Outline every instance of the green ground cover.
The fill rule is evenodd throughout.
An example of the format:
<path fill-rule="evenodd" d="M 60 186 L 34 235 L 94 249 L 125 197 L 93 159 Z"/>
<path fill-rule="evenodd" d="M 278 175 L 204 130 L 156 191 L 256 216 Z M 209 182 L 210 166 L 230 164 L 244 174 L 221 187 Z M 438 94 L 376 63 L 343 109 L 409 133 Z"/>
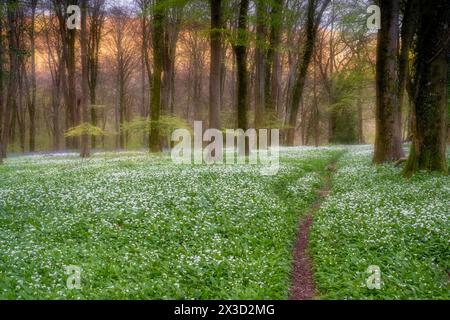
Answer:
<path fill-rule="evenodd" d="M 410 179 L 406 179 L 401 176 L 401 169 L 390 165 L 375 167 L 371 164 L 371 147 L 359 147 L 351 149 L 338 163 L 338 171 L 333 180 L 334 188 L 316 216 L 313 227 L 310 245 L 315 264 L 315 278 L 319 288 L 320 298 L 329 299 L 449 299 L 450 242 L 450 177 L 437 174 L 420 174 Z M 366 271 L 371 264 L 380 267 L 382 285 L 380 290 L 369 290 L 365 282 L 369 275 Z"/>
<path fill-rule="evenodd" d="M 309 149 L 283 150 L 279 175 L 262 177 L 258 166 L 186 166 L 173 164 L 169 157 L 150 156 L 144 153 L 101 154 L 83 162 L 74 155 L 54 155 L 10 158 L 0 170 L 0 299 L 7 299 L 233 299 L 287 299 L 292 261 L 292 246 L 295 241 L 297 224 L 300 215 L 315 199 L 314 189 L 320 186 L 325 166 L 340 152 L 335 149 L 324 148 L 316 151 Z M 71 265 L 82 267 L 81 290 L 67 290 L 64 267 Z"/>

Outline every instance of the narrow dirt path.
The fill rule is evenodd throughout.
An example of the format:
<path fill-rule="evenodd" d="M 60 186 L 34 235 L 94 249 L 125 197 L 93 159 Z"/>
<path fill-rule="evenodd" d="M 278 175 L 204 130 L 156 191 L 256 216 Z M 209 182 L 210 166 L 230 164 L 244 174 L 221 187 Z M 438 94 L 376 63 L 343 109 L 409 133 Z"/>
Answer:
<path fill-rule="evenodd" d="M 291 278 L 291 286 L 289 296 L 289 300 L 313 300 L 315 296 L 315 288 L 312 264 L 312 260 L 308 250 L 310 230 L 313 220 L 314 214 L 320 209 L 321 205 L 330 192 L 331 186 L 331 173 L 335 171 L 335 164 L 334 162 L 326 168 L 331 172 L 326 177 L 325 183 L 321 189 L 316 191 L 318 195 L 318 198 L 300 222 L 298 235 L 294 251 L 294 263 Z"/>

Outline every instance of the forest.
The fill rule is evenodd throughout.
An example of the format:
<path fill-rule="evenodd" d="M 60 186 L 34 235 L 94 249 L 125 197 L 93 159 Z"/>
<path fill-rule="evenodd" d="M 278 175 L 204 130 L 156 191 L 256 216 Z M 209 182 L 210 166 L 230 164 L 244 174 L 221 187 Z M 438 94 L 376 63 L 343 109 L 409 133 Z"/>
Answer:
<path fill-rule="evenodd" d="M 64 0 L 0 0 L 0 299 L 347 299 L 449 299 L 449 201 L 450 85 L 450 1 L 444 0 Z M 210 154 L 230 154 L 244 160 L 236 165 L 210 165 L 207 159 L 182 165 L 173 162 L 174 132 L 181 129 L 191 133 L 201 121 L 203 134 L 208 128 L 220 133 L 230 129 L 259 132 L 255 139 L 261 141 L 261 129 L 280 134 L 268 142 L 279 142 L 279 171 L 270 177 L 259 174 L 264 165 L 245 163 L 254 151 L 247 133 L 243 139 L 246 150 L 223 148 Z M 70 286 L 63 266 L 76 267 L 78 277 Z"/>

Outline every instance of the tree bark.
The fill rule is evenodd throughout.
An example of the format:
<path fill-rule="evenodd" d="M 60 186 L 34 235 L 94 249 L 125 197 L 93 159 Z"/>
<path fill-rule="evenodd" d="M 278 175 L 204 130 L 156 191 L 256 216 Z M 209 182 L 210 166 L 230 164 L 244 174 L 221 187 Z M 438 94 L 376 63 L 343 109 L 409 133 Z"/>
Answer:
<path fill-rule="evenodd" d="M 29 146 L 30 152 L 34 152 L 36 148 L 35 142 L 36 130 L 36 57 L 35 34 L 35 26 L 36 14 L 37 0 L 31 0 L 31 23 L 30 32 L 31 54 L 31 95 L 30 100 L 28 104 L 28 108 L 30 124 L 29 131 Z"/>
<path fill-rule="evenodd" d="M 89 74 L 88 41 L 87 18 L 88 13 L 87 4 L 88 6 L 87 0 L 81 0 L 81 29 L 80 36 L 81 58 L 82 77 L 81 90 L 81 109 L 82 123 L 87 124 L 91 123 L 89 109 L 89 98 L 90 94 L 89 87 Z M 83 158 L 86 158 L 90 156 L 90 150 L 89 135 L 86 133 L 81 136 L 80 156 Z"/>
<path fill-rule="evenodd" d="M 265 72 L 264 99 L 266 112 L 274 119 L 277 115 L 276 113 L 278 105 L 279 77 L 280 68 L 279 67 L 279 50 L 281 35 L 282 24 L 283 0 L 273 0 L 271 4 L 271 8 L 269 22 L 270 20 L 269 41 L 265 59 Z"/>
<path fill-rule="evenodd" d="M 90 20 L 90 25 L 88 47 L 88 58 L 89 82 L 90 102 L 91 106 L 90 110 L 91 122 L 93 126 L 97 126 L 98 122 L 97 105 L 97 83 L 99 68 L 99 59 L 103 28 L 105 19 L 103 8 L 105 4 L 105 0 L 94 0 L 90 9 L 88 9 Z M 95 149 L 97 145 L 97 141 L 96 136 L 91 136 L 91 148 Z"/>
<path fill-rule="evenodd" d="M 209 96 L 210 100 L 209 121 L 209 128 L 221 130 L 220 118 L 221 106 L 221 84 L 222 40 L 222 0 L 211 0 L 211 20 L 210 47 L 211 45 L 210 54 L 210 89 Z"/>
<path fill-rule="evenodd" d="M 76 85 L 76 39 L 77 29 L 68 29 L 66 24 L 67 22 L 67 8 L 69 4 L 74 5 L 78 5 L 80 1 L 76 0 L 67 1 L 69 0 L 61 1 L 53 0 L 53 6 L 57 15 L 59 23 L 59 30 L 63 47 L 63 56 L 66 68 L 63 81 L 64 89 L 64 96 L 66 108 L 66 129 L 77 126 L 80 120 L 77 100 Z M 66 147 L 70 149 L 78 149 L 79 143 L 79 138 L 75 137 L 66 137 Z"/>
<path fill-rule="evenodd" d="M 381 29 L 378 33 L 377 55 L 376 78 L 376 129 L 375 148 L 373 162 L 378 165 L 385 162 L 396 161 L 403 157 L 401 127 L 399 114 L 400 110 L 398 95 L 398 41 L 399 29 L 398 25 L 399 19 L 399 0 L 380 0 L 381 16 Z"/>
<path fill-rule="evenodd" d="M 3 118 L 2 139 L 2 144 L 1 157 L 6 158 L 7 150 L 11 131 L 12 117 L 17 109 L 18 82 L 17 74 L 19 67 L 19 58 L 17 53 L 19 48 L 18 37 L 18 0 L 8 0 L 7 5 L 7 17 L 8 29 L 7 33 L 9 54 L 9 71 L 7 95 L 6 105 L 4 109 Z"/>
<path fill-rule="evenodd" d="M 5 73 L 4 64 L 4 46 L 3 35 L 4 25 L 3 21 L 4 17 L 4 4 L 0 2 L 0 164 L 4 163 L 3 162 L 3 156 L 2 149 L 3 151 L 2 140 L 3 137 L 2 130 L 3 132 L 4 102 L 5 87 L 4 84 Z"/>
<path fill-rule="evenodd" d="M 161 79 L 163 63 L 164 27 L 164 10 L 163 5 L 165 4 L 165 0 L 156 0 L 153 15 L 153 35 L 152 39 L 153 47 L 153 76 L 151 98 L 151 127 L 149 139 L 149 147 L 151 152 L 161 152 L 162 150 L 161 146 L 159 124 L 161 108 L 161 87 L 162 79 Z"/>
<path fill-rule="evenodd" d="M 417 25 L 418 4 L 418 0 L 407 0 L 406 2 L 402 25 L 401 34 L 401 47 L 399 59 L 399 95 L 398 93 L 399 107 L 400 109 L 398 113 L 399 120 L 399 124 L 402 125 L 402 110 L 404 106 L 404 99 L 406 91 L 406 86 L 408 79 L 408 75 L 410 68 L 410 52 L 413 40 Z"/>
<path fill-rule="evenodd" d="M 147 75 L 148 87 L 148 99 L 147 105 L 142 106 L 141 115 L 144 119 L 149 117 L 150 105 L 151 101 L 152 81 L 153 78 L 152 73 L 152 67 L 150 59 L 149 51 L 151 46 L 149 36 L 151 32 L 150 27 L 148 20 L 148 14 L 150 9 L 150 5 L 149 0 L 141 0 L 140 4 L 142 13 L 141 23 L 142 33 L 142 48 L 143 62 L 145 67 L 142 71 L 144 76 L 145 71 Z M 145 131 L 143 139 L 145 145 L 149 144 L 149 135 Z"/>
<path fill-rule="evenodd" d="M 255 107 L 255 128 L 259 129 L 263 127 L 265 120 L 265 114 L 266 104 L 265 100 L 266 96 L 265 84 L 266 69 L 266 30 L 266 7 L 265 0 L 258 0 L 256 3 L 256 36 L 255 59 L 255 85 L 254 89 L 255 93 L 254 97 Z"/>
<path fill-rule="evenodd" d="M 416 48 L 415 49 L 414 96 L 412 129 L 413 139 L 410 153 L 405 170 L 405 175 L 409 176 L 420 170 L 448 172 L 446 157 L 446 145 L 448 101 L 448 72 L 450 45 L 450 3 L 445 0 L 432 0 L 425 2 L 421 2 L 419 9 L 420 14 Z"/>
<path fill-rule="evenodd" d="M 238 22 L 237 35 L 236 43 L 234 49 L 236 60 L 237 84 L 237 102 L 238 124 L 238 128 L 245 130 L 248 128 L 248 81 L 247 58 L 247 48 L 248 42 L 247 27 L 249 0 L 241 0 L 240 2 Z M 249 155 L 249 150 L 248 141 L 245 142 L 245 150 L 239 150 L 240 155 Z"/>

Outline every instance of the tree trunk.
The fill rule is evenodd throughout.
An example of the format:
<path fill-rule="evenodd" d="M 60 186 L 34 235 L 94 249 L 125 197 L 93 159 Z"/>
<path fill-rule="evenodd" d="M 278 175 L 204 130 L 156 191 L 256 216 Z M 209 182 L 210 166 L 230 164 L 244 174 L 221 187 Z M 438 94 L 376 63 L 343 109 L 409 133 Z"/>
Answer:
<path fill-rule="evenodd" d="M 309 0 L 308 3 L 306 29 L 306 38 L 305 47 L 302 56 L 302 60 L 299 65 L 298 74 L 295 82 L 293 95 L 291 103 L 289 107 L 290 110 L 288 123 L 290 127 L 288 131 L 287 140 L 288 145 L 293 146 L 294 144 L 297 121 L 299 106 L 303 96 L 308 68 L 313 54 L 317 32 L 323 13 L 331 0 L 325 0 L 318 11 L 317 16 L 316 13 L 317 1 L 313 0 Z"/>
<path fill-rule="evenodd" d="M 211 47 L 210 51 L 211 56 L 210 61 L 210 92 L 209 128 L 217 129 L 221 129 L 220 119 L 221 105 L 221 84 L 222 40 L 221 30 L 222 30 L 222 0 L 211 0 L 211 31 L 210 35 Z"/>
<path fill-rule="evenodd" d="M 30 152 L 34 152 L 36 148 L 35 142 L 36 130 L 36 57 L 35 34 L 35 24 L 36 12 L 37 0 L 31 0 L 31 10 L 32 12 L 30 32 L 31 54 L 31 96 L 30 103 L 28 103 L 28 108 L 30 124 L 29 131 L 29 146 Z"/>
<path fill-rule="evenodd" d="M 87 124 L 91 123 L 90 119 L 89 106 L 89 87 L 88 44 L 87 16 L 88 15 L 87 8 L 87 0 L 82 0 L 81 5 L 81 29 L 80 36 L 81 58 L 82 77 L 81 90 L 81 109 L 82 123 L 87 125 Z M 90 147 L 89 138 L 90 136 L 86 133 L 81 136 L 80 156 L 83 158 L 86 158 L 90 156 Z"/>
<path fill-rule="evenodd" d="M 69 0 L 61 1 L 53 0 L 53 6 L 59 22 L 59 30 L 63 51 L 63 58 L 65 65 L 65 70 L 62 80 L 66 111 L 66 129 L 79 125 L 79 114 L 76 89 L 76 57 L 75 53 L 76 49 L 76 37 L 77 29 L 67 29 L 67 13 L 66 11 L 69 4 Z M 78 149 L 79 143 L 79 139 L 76 137 L 66 137 L 66 147 L 70 149 Z M 80 3 L 76 0 L 71 0 L 70 5 L 77 5 Z"/>
<path fill-rule="evenodd" d="M 237 104 L 238 124 L 238 128 L 245 130 L 247 130 L 248 124 L 248 81 L 247 58 L 247 43 L 248 45 L 247 26 L 249 2 L 248 0 L 241 0 L 240 2 L 237 33 L 237 42 L 234 49 L 236 60 L 237 86 Z M 245 150 L 239 150 L 240 155 L 249 155 L 249 150 L 248 141 L 245 142 Z"/>
<path fill-rule="evenodd" d="M 412 131 L 413 137 L 411 150 L 405 170 L 405 175 L 409 176 L 420 170 L 448 172 L 446 157 L 446 143 L 448 96 L 448 71 L 450 43 L 450 3 L 446 0 L 432 0 L 420 3 L 419 26 L 415 51 L 414 95 Z"/>
<path fill-rule="evenodd" d="M 2 140 L 3 136 L 2 131 L 3 131 L 4 105 L 5 84 L 4 80 L 5 78 L 4 59 L 4 47 L 3 34 L 4 26 L 3 22 L 4 16 L 4 4 L 0 2 L 0 164 L 4 163 L 3 162 L 3 156 L 2 149 L 3 151 Z"/>
<path fill-rule="evenodd" d="M 408 78 L 409 69 L 410 61 L 410 52 L 417 24 L 418 4 L 418 0 L 408 0 L 406 3 L 403 19 L 401 33 L 401 47 L 399 59 L 399 95 L 398 93 L 399 107 L 400 109 L 398 113 L 399 121 L 400 126 L 402 123 L 402 118 L 404 103 L 404 99 L 406 91 L 406 86 Z M 408 126 L 408 123 L 405 125 Z"/>
<path fill-rule="evenodd" d="M 373 161 L 376 164 L 392 161 L 396 161 L 403 157 L 401 127 L 399 114 L 400 108 L 398 98 L 398 38 L 399 30 L 398 26 L 399 16 L 399 0 L 380 0 L 381 14 L 381 29 L 378 33 L 377 56 L 376 79 L 376 128 L 375 149 Z"/>
<path fill-rule="evenodd" d="M 119 61 L 119 73 L 118 77 L 119 81 L 118 83 L 119 101 L 119 148 L 123 151 L 126 147 L 126 142 L 125 133 L 123 129 L 123 126 L 126 120 L 127 107 L 126 102 L 125 80 L 124 77 L 123 62 Z"/>
<path fill-rule="evenodd" d="M 255 85 L 254 89 L 255 93 L 255 128 L 259 129 L 263 127 L 265 120 L 265 110 L 266 106 L 265 97 L 266 90 L 265 89 L 265 72 L 266 44 L 266 5 L 264 0 L 256 1 L 256 37 L 255 60 Z"/>
<path fill-rule="evenodd" d="M 150 152 L 161 152 L 162 150 L 161 146 L 159 124 L 161 108 L 161 79 L 163 63 L 164 27 L 164 10 L 163 6 L 166 0 L 156 0 L 154 9 L 153 26 L 153 62 L 153 82 L 151 96 L 151 127 L 149 139 Z"/>
<path fill-rule="evenodd" d="M 358 94 L 357 103 L 357 109 L 358 129 L 358 143 L 361 144 L 365 144 L 364 131 L 363 112 L 363 108 L 361 96 L 362 94 L 361 89 L 360 89 Z"/>
<path fill-rule="evenodd" d="M 279 56 L 278 52 L 280 43 L 281 33 L 283 5 L 284 0 L 274 0 L 271 4 L 270 21 L 269 42 L 265 59 L 265 77 L 264 94 L 265 108 L 266 112 L 271 118 L 275 118 L 278 104 L 279 78 Z"/>
<path fill-rule="evenodd" d="M 9 73 L 6 105 L 4 109 L 3 118 L 2 143 L 1 157 L 6 158 L 7 149 L 10 137 L 12 120 L 12 117 L 17 109 L 17 97 L 18 93 L 17 80 L 18 82 L 17 74 L 19 67 L 19 58 L 17 52 L 17 48 L 19 48 L 18 38 L 17 34 L 18 30 L 18 0 L 9 0 L 7 3 L 7 15 L 8 29 L 7 33 L 9 54 Z"/>
<path fill-rule="evenodd" d="M 91 10 L 89 8 L 90 16 L 90 25 L 88 47 L 88 58 L 89 80 L 90 102 L 91 106 L 90 110 L 91 122 L 93 126 L 97 126 L 98 122 L 98 116 L 96 107 L 97 105 L 97 83 L 99 67 L 99 56 L 102 37 L 102 32 L 105 19 L 103 11 L 103 7 L 105 4 L 105 0 L 98 0 L 93 2 Z M 95 149 L 97 145 L 97 140 L 96 136 L 91 136 L 91 145 L 92 149 Z"/>
<path fill-rule="evenodd" d="M 149 51 L 151 45 L 148 34 L 149 35 L 151 31 L 147 18 L 147 14 L 150 7 L 148 0 L 141 1 L 142 18 L 141 22 L 142 30 L 142 41 L 143 61 L 146 69 L 142 71 L 147 73 L 148 87 L 149 85 L 148 92 L 149 92 L 148 97 L 148 105 L 143 106 L 142 113 L 142 117 L 148 118 L 150 109 L 152 86 L 152 81 L 153 77 L 152 74 L 152 70 L 150 58 Z M 149 137 L 148 133 L 144 133 L 144 144 L 148 144 Z"/>

